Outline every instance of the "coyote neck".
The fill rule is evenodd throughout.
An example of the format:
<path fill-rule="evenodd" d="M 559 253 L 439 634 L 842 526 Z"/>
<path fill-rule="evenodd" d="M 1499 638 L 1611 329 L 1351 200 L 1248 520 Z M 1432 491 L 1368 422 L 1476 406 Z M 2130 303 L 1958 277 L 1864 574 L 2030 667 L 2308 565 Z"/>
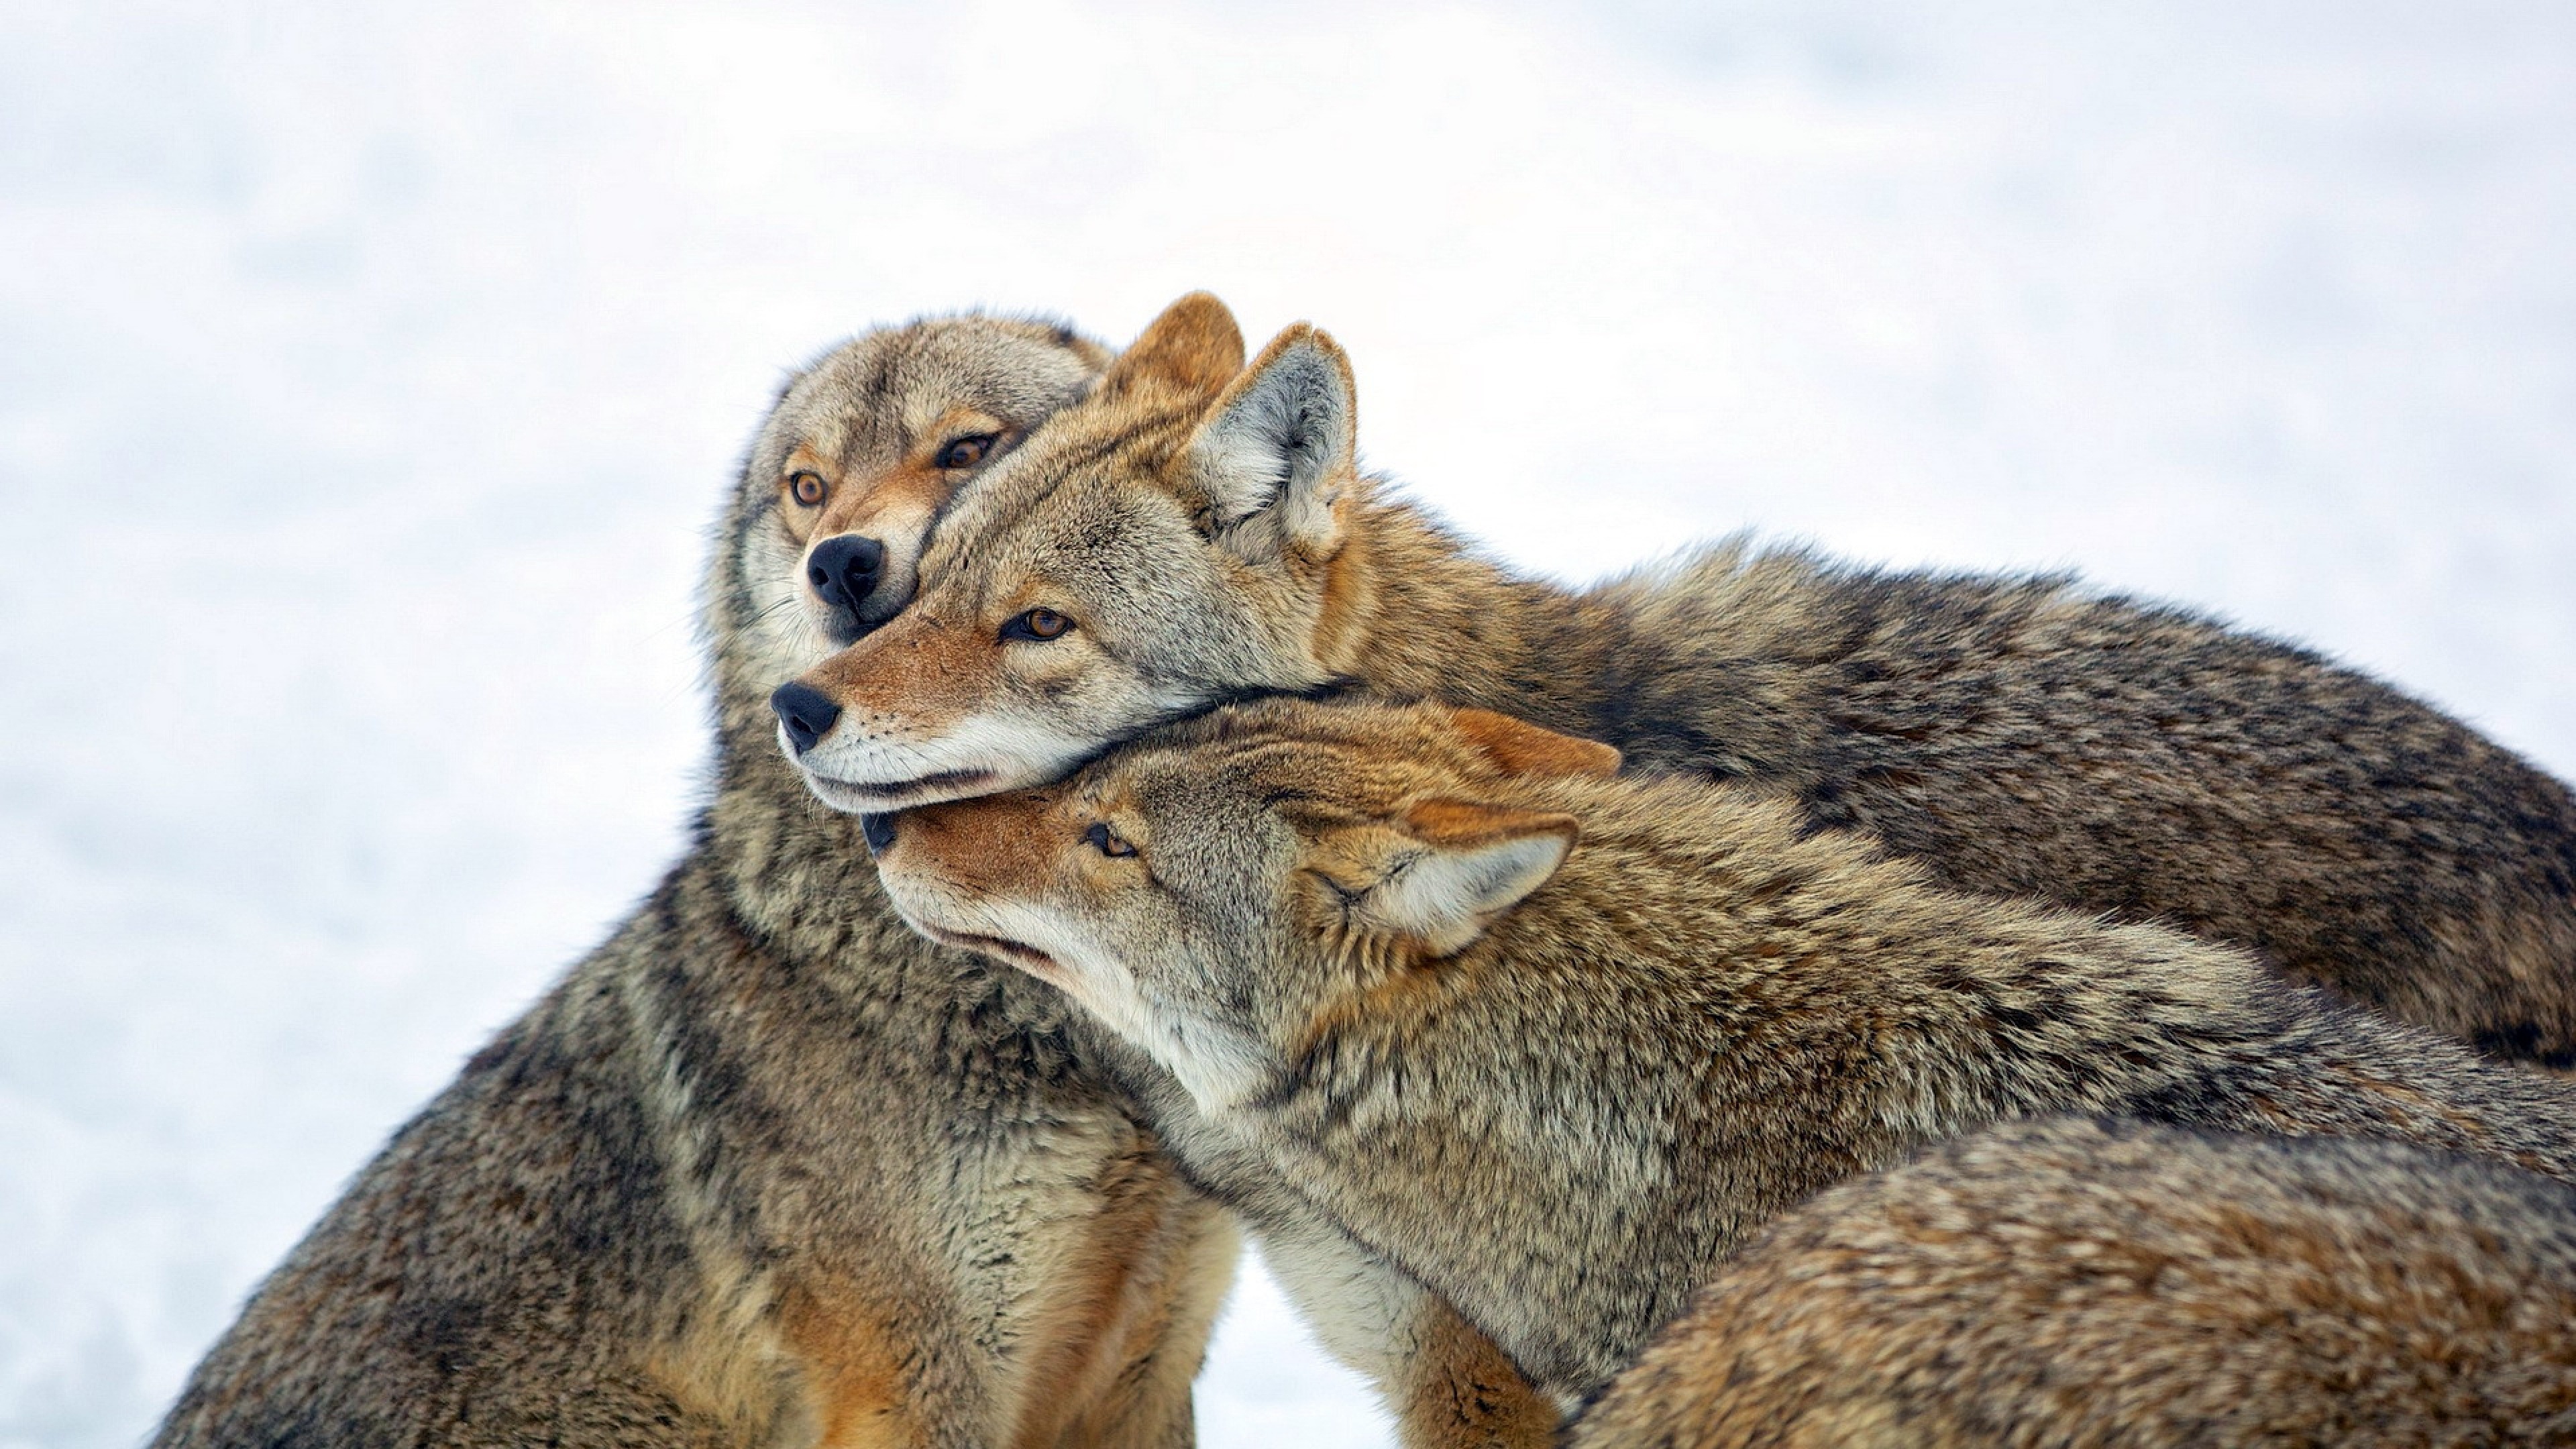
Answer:
<path fill-rule="evenodd" d="M 1618 621 L 1563 587 L 1509 573 L 1412 505 L 1365 503 L 1347 542 L 1328 567 L 1324 609 L 1317 626 L 1318 654 L 1332 672 L 1394 696 L 1429 698 L 1510 713 L 1578 735 L 1593 732 L 1600 705 L 1602 662 L 1614 646 Z"/>

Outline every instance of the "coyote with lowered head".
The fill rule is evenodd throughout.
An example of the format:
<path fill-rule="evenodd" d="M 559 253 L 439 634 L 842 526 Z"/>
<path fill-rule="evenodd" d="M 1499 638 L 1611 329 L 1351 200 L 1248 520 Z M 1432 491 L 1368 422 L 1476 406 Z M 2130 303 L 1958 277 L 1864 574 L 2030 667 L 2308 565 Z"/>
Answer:
<path fill-rule="evenodd" d="M 778 694 L 781 729 L 816 794 L 844 810 L 885 810 L 1050 780 L 1108 744 L 1227 697 L 1353 681 L 1392 695 L 1472 704 L 1614 743 L 1639 763 L 1738 781 L 1796 803 L 1809 826 L 1866 830 L 1949 886 L 2163 923 L 2259 949 L 2295 975 L 2506 1056 L 2576 1063 L 2576 801 L 2564 786 L 2455 721 L 2351 669 L 2180 611 L 2085 593 L 2062 578 L 1884 573 L 1731 543 L 1579 593 L 1504 572 L 1355 468 L 1354 393 L 1343 351 L 1312 327 L 1290 327 L 1246 370 L 1234 321 L 1212 297 L 1177 302 L 1070 408 L 964 497 L 933 538 L 918 606 Z"/>
<path fill-rule="evenodd" d="M 1051 991 L 906 931 L 879 894 L 854 819 L 819 809 L 773 745 L 772 690 L 908 603 L 922 541 L 951 494 L 1092 385 L 1109 354 L 1065 328 L 971 315 L 871 333 L 829 353 L 790 380 L 750 448 L 706 588 L 705 621 L 717 681 L 715 782 L 690 851 L 612 937 L 494 1041 L 362 1171 L 199 1365 L 155 1440 L 163 1446 L 564 1446 L 568 1449 L 728 1446 L 1177 1449 L 1193 1441 L 1190 1385 L 1234 1258 L 1231 1221 L 1180 1178 L 1100 1052 L 1112 1049 Z"/>
<path fill-rule="evenodd" d="M 1813 832 L 1793 802 L 1680 774 L 1616 776 L 1617 752 L 1484 711 L 1277 699 L 1220 710 L 1129 744 L 1061 784 L 903 811 L 878 833 L 881 880 L 906 918 L 940 940 L 1007 960 L 1061 988 L 1172 1072 L 1218 1140 L 1262 1157 L 1337 1224 L 1457 1308 L 1544 1390 L 1575 1400 L 1598 1392 L 1760 1224 L 1825 1187 L 2001 1119 L 2081 1111 L 2243 1131 L 2393 1137 L 2576 1179 L 2576 1087 L 2285 982 L 2248 952 L 2165 930 L 1945 889 L 1850 831 Z M 1187 1168 L 1200 1148 L 1169 1139 Z"/>
<path fill-rule="evenodd" d="M 1910 1164 L 1835 1187 L 1773 1222 L 1615 1382 L 1570 1434 L 1572 1449 L 2013 1449 L 2279 1444 L 2411 1447 L 2576 1441 L 2576 1191 L 2525 1172 L 2393 1142 L 2194 1133 L 2124 1121 L 2051 1120 L 2013 1124 L 1938 1147 Z"/>

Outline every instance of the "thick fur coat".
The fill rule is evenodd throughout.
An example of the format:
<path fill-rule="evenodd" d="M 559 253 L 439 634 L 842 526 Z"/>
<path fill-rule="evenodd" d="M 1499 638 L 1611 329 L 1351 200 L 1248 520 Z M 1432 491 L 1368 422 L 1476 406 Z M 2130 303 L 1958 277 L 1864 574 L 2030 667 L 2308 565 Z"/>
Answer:
<path fill-rule="evenodd" d="M 2178 1449 L 2201 1445 L 2491 1446 L 2576 1443 L 2576 1192 L 2528 1173 L 2390 1142 L 2204 1134 L 2118 1121 L 2054 1120 L 2010 1125 L 1939 1147 L 1913 1163 L 1836 1187 L 1774 1222 L 1595 1404 L 1569 1436 L 1574 1449 Z"/>

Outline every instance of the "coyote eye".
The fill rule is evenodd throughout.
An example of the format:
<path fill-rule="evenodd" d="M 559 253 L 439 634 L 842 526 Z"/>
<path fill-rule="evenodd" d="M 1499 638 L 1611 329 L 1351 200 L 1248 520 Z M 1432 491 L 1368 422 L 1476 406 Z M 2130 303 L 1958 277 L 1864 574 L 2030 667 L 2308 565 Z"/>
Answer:
<path fill-rule="evenodd" d="M 1133 845 L 1117 835 L 1104 823 L 1094 823 L 1086 829 L 1083 838 L 1103 855 L 1114 858 L 1123 858 L 1135 856 L 1138 852 Z"/>
<path fill-rule="evenodd" d="M 986 459 L 1000 434 L 982 434 L 953 439 L 945 445 L 934 460 L 934 466 L 944 470 L 960 469 L 973 466 Z"/>
<path fill-rule="evenodd" d="M 1073 621 L 1058 611 L 1038 607 L 1009 620 L 1000 631 L 1004 640 L 1020 639 L 1044 642 L 1059 638 L 1073 628 Z"/>
<path fill-rule="evenodd" d="M 808 470 L 799 470 L 791 475 L 789 481 L 791 493 L 798 504 L 809 508 L 819 506 L 829 494 L 829 484 L 818 473 Z"/>

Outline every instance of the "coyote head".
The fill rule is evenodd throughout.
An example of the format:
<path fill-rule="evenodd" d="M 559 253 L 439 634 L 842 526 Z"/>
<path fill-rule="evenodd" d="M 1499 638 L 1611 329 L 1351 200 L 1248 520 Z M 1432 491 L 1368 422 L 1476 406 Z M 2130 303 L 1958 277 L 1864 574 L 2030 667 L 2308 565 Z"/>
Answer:
<path fill-rule="evenodd" d="M 1245 1099 L 1323 1022 L 1462 950 L 1557 871 L 1579 833 L 1558 785 L 1615 774 L 1618 751 L 1480 710 L 1280 700 L 1224 708 L 1126 746 L 1065 781 L 1031 790 L 939 804 L 870 822 L 883 884 L 906 919 L 933 938 L 1000 958 L 1056 985 L 1164 1064 L 1211 1110 Z"/>
<path fill-rule="evenodd" d="M 1174 304 L 1109 368 L 1090 397 L 1062 413 L 964 496 L 942 522 L 921 565 L 922 589 L 911 609 L 780 690 L 775 700 L 783 739 L 821 799 L 844 810 L 879 811 L 1046 782 L 1115 741 L 1239 693 L 1310 689 L 1331 680 L 1324 639 L 1336 627 L 1337 557 L 1360 484 L 1354 468 L 1354 406 L 1348 360 L 1329 337 L 1302 323 L 1279 335 L 1247 370 L 1235 321 L 1216 299 L 1197 293 Z"/>
<path fill-rule="evenodd" d="M 710 595 L 710 621 L 729 688 L 763 699 L 782 682 L 902 611 L 915 592 L 920 556 L 935 520 L 965 482 L 995 465 L 1047 418 L 1089 388 L 1110 359 L 1106 349 L 1059 325 L 967 314 L 872 331 L 838 346 L 790 378 L 750 447 Z"/>

